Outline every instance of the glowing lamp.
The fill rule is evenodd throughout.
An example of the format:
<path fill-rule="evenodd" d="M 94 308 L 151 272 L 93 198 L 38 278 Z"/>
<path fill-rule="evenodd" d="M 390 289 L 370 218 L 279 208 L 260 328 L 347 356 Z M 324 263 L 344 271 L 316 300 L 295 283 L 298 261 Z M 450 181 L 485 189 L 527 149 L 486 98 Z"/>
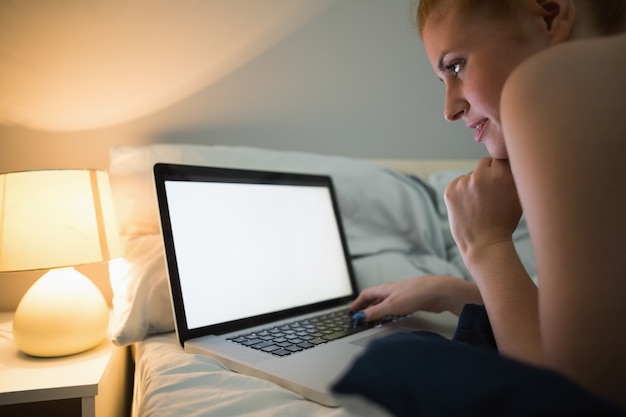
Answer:
<path fill-rule="evenodd" d="M 29 355 L 44 357 L 64 356 L 85 351 L 99 344 L 108 333 L 109 309 L 101 292 L 88 278 L 73 268 L 77 265 L 106 261 L 122 255 L 107 172 L 92 170 L 39 170 L 0 174 L 0 273 L 31 270 L 49 270 L 24 295 L 15 312 L 13 324 L 13 338 L 19 349 Z"/>

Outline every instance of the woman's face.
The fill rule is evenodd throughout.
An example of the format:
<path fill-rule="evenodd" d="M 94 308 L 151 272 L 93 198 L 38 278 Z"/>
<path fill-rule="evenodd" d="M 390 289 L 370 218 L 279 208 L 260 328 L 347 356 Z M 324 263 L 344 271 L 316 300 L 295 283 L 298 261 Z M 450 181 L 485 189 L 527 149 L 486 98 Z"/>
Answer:
<path fill-rule="evenodd" d="M 444 117 L 449 121 L 463 120 L 469 128 L 474 131 L 474 140 L 479 143 L 483 143 L 492 157 L 500 159 L 508 158 L 503 136 L 500 115 L 500 97 L 504 83 L 515 67 L 529 56 L 548 46 L 548 40 L 539 27 L 536 20 L 522 14 L 514 18 L 500 19 L 463 15 L 458 12 L 439 14 L 435 12 L 427 21 L 423 31 L 423 38 L 427 55 L 436 74 L 445 85 L 446 93 L 444 109 Z"/>

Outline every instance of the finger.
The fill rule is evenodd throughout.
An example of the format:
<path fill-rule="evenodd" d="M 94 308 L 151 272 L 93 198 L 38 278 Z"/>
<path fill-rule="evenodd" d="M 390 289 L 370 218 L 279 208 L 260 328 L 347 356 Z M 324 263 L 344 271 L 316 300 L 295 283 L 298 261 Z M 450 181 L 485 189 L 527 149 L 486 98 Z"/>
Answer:
<path fill-rule="evenodd" d="M 356 312 L 368 307 L 375 303 L 379 302 L 380 298 L 374 293 L 370 289 L 362 291 L 359 295 L 352 303 L 349 309 L 352 312 Z"/>
<path fill-rule="evenodd" d="M 507 160 L 497 160 L 494 164 L 494 166 L 498 168 L 498 169 L 506 172 L 509 173 L 511 172 L 510 162 Z"/>
<path fill-rule="evenodd" d="M 371 322 L 379 320 L 386 316 L 390 314 L 389 309 L 385 302 L 380 302 L 382 303 L 375 304 L 361 311 L 365 314 L 365 321 Z"/>
<path fill-rule="evenodd" d="M 494 161 L 497 161 L 493 158 L 489 157 L 485 157 L 481 159 L 477 165 L 477 168 L 487 168 L 491 166 Z"/>
<path fill-rule="evenodd" d="M 457 190 L 458 186 L 458 184 L 462 181 L 465 176 L 466 175 L 462 175 L 458 177 L 457 177 L 451 181 L 450 182 L 446 187 L 444 190 L 444 200 L 448 200 L 452 198 L 455 194 Z"/>
<path fill-rule="evenodd" d="M 357 298 L 355 301 L 353 301 L 349 308 L 349 312 L 351 313 L 355 313 L 359 311 L 360 311 L 368 305 L 364 303 Z"/>

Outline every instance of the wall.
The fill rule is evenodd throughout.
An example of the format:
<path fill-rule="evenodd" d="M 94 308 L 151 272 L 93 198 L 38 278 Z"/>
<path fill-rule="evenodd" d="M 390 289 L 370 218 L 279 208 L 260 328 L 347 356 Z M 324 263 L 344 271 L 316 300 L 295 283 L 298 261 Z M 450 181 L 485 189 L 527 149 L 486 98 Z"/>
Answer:
<path fill-rule="evenodd" d="M 188 10 L 170 9 L 179 2 L 156 1 L 130 2 L 119 1 L 101 2 L 99 10 L 82 10 L 77 2 L 40 1 L 40 10 L 21 11 L 1 8 L 37 7 L 29 4 L 5 4 L 0 7 L 0 89 L 5 94 L 0 97 L 0 172 L 26 169 L 66 167 L 107 168 L 110 146 L 167 142 L 245 145 L 373 158 L 476 158 L 486 155 L 484 148 L 473 143 L 472 134 L 462 123 L 450 124 L 442 119 L 444 89 L 433 73 L 413 24 L 412 8 L 415 0 L 262 0 L 254 1 L 216 0 L 186 1 Z M 13 300 L 26 289 L 30 278 L 17 285 L 14 275 L 0 274 L 0 293 Z M 51 26 L 38 37 L 22 35 L 32 32 L 27 23 L 17 24 L 22 16 L 36 16 L 37 11 L 42 14 L 35 20 L 39 28 L 47 15 Z M 89 43 L 90 35 L 100 40 L 98 45 Z M 99 97 L 110 99 L 107 106 Z M 22 81 L 24 90 L 15 89 Z"/>

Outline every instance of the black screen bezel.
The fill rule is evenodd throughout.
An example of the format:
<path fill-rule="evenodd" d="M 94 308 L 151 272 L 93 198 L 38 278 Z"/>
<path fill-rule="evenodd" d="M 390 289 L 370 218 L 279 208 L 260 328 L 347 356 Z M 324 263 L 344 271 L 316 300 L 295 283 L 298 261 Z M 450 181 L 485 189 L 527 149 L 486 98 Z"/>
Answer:
<path fill-rule="evenodd" d="M 182 346 L 185 341 L 198 337 L 214 334 L 218 335 L 269 323 L 275 321 L 343 305 L 355 298 L 357 294 L 355 278 L 338 202 L 331 177 L 327 175 L 294 173 L 227 168 L 164 163 L 156 163 L 153 169 L 157 199 L 160 215 L 160 222 L 164 246 L 166 264 L 178 339 Z M 331 198 L 351 287 L 351 294 L 347 296 L 247 318 L 195 328 L 189 328 L 185 312 L 171 224 L 169 218 L 169 210 L 165 186 L 166 181 L 189 181 L 261 184 L 322 186 L 328 188 Z"/>

